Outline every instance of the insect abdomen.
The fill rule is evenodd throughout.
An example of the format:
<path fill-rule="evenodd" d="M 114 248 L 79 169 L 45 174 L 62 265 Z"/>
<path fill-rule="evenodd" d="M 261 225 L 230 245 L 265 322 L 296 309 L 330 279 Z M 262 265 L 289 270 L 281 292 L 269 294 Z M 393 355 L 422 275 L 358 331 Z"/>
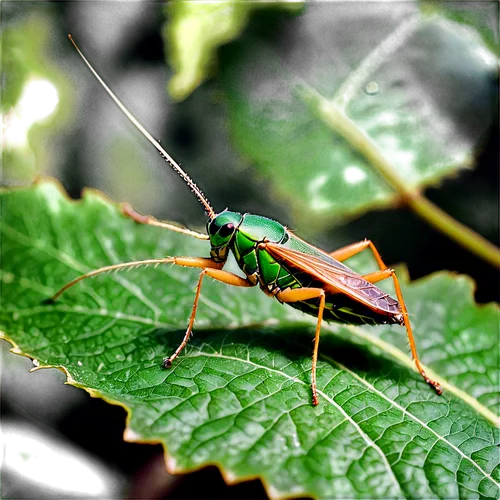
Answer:
<path fill-rule="evenodd" d="M 323 317 L 325 321 L 332 321 L 345 324 L 361 324 L 375 325 L 389 323 L 398 324 L 402 324 L 402 318 L 400 314 L 383 314 L 378 311 L 373 310 L 354 300 L 343 294 L 327 294 L 326 301 Z M 305 313 L 315 316 L 318 314 L 318 300 L 310 300 L 288 304 Z"/>

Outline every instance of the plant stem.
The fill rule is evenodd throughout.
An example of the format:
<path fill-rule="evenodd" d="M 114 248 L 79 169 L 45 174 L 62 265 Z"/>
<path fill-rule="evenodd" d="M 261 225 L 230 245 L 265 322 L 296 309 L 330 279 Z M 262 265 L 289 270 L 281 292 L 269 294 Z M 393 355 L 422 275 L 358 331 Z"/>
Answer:
<path fill-rule="evenodd" d="M 463 247 L 495 267 L 500 268 L 500 249 L 471 229 L 453 218 L 430 201 L 420 192 L 407 186 L 404 179 L 397 172 L 371 139 L 346 115 L 333 103 L 329 101 L 310 88 L 302 88 L 302 95 L 314 108 L 322 120 L 364 156 L 390 186 L 399 193 L 403 201 L 421 218 Z"/>

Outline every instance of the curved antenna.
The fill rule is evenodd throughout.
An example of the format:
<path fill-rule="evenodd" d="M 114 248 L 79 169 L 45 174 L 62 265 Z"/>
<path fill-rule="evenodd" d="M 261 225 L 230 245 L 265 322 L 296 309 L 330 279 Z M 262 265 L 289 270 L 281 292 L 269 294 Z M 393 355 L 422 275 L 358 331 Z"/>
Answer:
<path fill-rule="evenodd" d="M 83 54 L 70 34 L 67 35 L 69 39 L 85 63 L 96 78 L 110 96 L 125 115 L 152 144 L 158 150 L 160 154 L 180 177 L 185 181 L 200 202 L 204 207 L 207 214 L 211 221 L 216 215 L 208 200 L 203 193 L 194 182 L 171 156 L 163 148 L 128 110 L 105 83 Z"/>

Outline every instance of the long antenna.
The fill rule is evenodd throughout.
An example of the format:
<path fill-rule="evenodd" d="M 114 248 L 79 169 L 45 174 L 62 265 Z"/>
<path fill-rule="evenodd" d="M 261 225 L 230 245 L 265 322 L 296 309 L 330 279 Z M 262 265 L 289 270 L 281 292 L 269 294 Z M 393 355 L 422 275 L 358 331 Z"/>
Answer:
<path fill-rule="evenodd" d="M 134 268 L 142 266 L 154 265 L 155 267 L 160 264 L 175 263 L 175 257 L 165 257 L 167 258 L 152 259 L 122 263 L 111 265 L 96 269 L 79 276 L 66 284 L 61 288 L 51 297 L 43 301 L 42 304 L 48 305 L 52 304 L 59 299 L 60 296 L 67 290 L 75 285 L 82 280 L 96 276 L 100 274 L 115 271 L 121 271 L 121 270 Z"/>
<path fill-rule="evenodd" d="M 211 221 L 216 215 L 208 200 L 203 193 L 194 182 L 179 165 L 151 135 L 141 124 L 128 110 L 106 84 L 102 79 L 83 54 L 70 34 L 67 36 L 81 57 L 92 73 L 121 110 L 127 117 L 152 144 L 158 150 L 160 154 L 167 162 L 183 179 L 204 207 L 207 214 Z"/>

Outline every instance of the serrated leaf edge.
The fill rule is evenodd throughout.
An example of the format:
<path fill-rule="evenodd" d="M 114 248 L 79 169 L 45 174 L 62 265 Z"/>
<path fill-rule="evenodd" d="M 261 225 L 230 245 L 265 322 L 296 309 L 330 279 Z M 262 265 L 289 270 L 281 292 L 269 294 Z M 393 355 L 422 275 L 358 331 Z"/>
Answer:
<path fill-rule="evenodd" d="M 92 397 L 98 397 L 111 404 L 121 406 L 126 412 L 126 426 L 123 437 L 125 441 L 149 444 L 161 444 L 164 449 L 166 469 L 171 473 L 188 473 L 212 465 L 216 466 L 227 484 L 235 484 L 254 479 L 260 479 L 270 497 L 276 500 L 303 496 L 298 492 L 294 492 L 290 495 L 278 492 L 261 477 L 257 475 L 237 476 L 224 470 L 222 464 L 205 462 L 202 466 L 181 470 L 176 467 L 175 462 L 168 454 L 168 447 L 164 441 L 143 439 L 130 428 L 130 421 L 132 417 L 132 410 L 123 403 L 115 400 L 97 390 L 85 386 L 75 381 L 65 367 L 61 365 L 41 365 L 35 367 L 32 371 L 49 368 L 56 368 L 65 373 L 67 379 L 66 383 L 85 390 Z M 455 446 L 447 441 L 417 418 L 395 402 L 375 389 L 375 387 L 340 363 L 327 356 L 320 354 L 321 358 L 329 361 L 348 373 L 375 392 L 403 413 L 436 436 L 438 440 L 444 441 L 460 455 L 467 460 L 495 485 L 500 488 L 500 485 L 475 462 L 464 454 Z M 500 427 L 500 418 L 479 402 L 426 367 L 426 371 L 439 380 L 448 391 L 464 401 L 496 427 Z M 374 345 L 392 356 L 404 365 L 416 371 L 413 361 L 404 353 L 390 344 L 375 336 L 365 333 L 362 328 L 350 325 L 344 325 L 356 336 Z M 35 184 L 41 184 L 48 183 L 54 185 L 61 193 L 68 202 L 79 204 L 84 200 L 74 200 L 70 198 L 64 188 L 57 180 L 49 178 L 38 179 Z M 104 194 L 98 190 L 92 188 L 83 190 L 83 197 L 91 196 L 99 199 L 105 204 L 111 204 L 114 209 L 117 205 Z M 22 351 L 12 339 L 4 332 L 0 330 L 0 338 L 6 340 L 12 345 L 11 352 L 31 359 L 35 358 Z M 318 390 L 324 399 L 341 411 L 352 424 L 360 431 L 359 426 L 342 411 L 335 402 L 322 391 Z M 305 383 L 280 371 L 264 367 L 301 384 Z M 449 275 L 449 273 L 438 272 L 416 281 L 420 282 L 442 274 Z M 469 276 L 462 276 L 472 282 L 471 293 L 474 288 L 474 282 Z M 471 296 L 472 301 L 477 307 L 481 306 Z M 13 191 L 9 189 L 1 189 L 0 193 Z M 200 356 L 215 356 L 203 352 Z M 246 361 L 239 358 L 233 358 L 240 362 Z M 228 356 L 221 356 L 227 359 L 234 359 Z M 390 466 L 382 453 L 390 471 Z M 364 432 L 359 433 L 364 438 Z"/>
<path fill-rule="evenodd" d="M 144 439 L 132 430 L 130 425 L 133 412 L 126 404 L 120 402 L 97 390 L 83 385 L 74 380 L 65 367 L 61 365 L 38 365 L 31 371 L 50 368 L 57 368 L 65 374 L 67 379 L 66 384 L 83 389 L 92 397 L 103 399 L 107 403 L 122 407 L 126 413 L 126 424 L 123 436 L 124 441 L 147 444 L 160 444 L 164 447 L 165 465 L 168 472 L 174 474 L 193 472 L 210 465 L 216 466 L 227 484 L 234 484 L 254 479 L 259 479 L 271 498 L 278 500 L 302 495 L 306 492 L 295 492 L 291 495 L 280 492 L 267 483 L 265 479 L 258 475 L 238 476 L 229 471 L 225 471 L 222 464 L 215 462 L 206 462 L 201 467 L 185 468 L 178 468 L 173 457 L 169 456 L 167 443 L 162 440 Z M 339 367 L 389 403 L 393 407 L 434 435 L 438 441 L 442 441 L 456 452 L 462 459 L 467 461 L 474 467 L 488 480 L 500 489 L 500 483 L 494 480 L 492 476 L 481 468 L 474 460 L 463 453 L 460 449 L 440 435 L 417 417 L 397 403 L 380 392 L 374 386 L 342 364 L 328 356 L 322 355 L 320 357 Z M 336 408 L 355 428 L 367 445 L 375 450 L 381 457 L 391 475 L 398 486 L 399 484 L 386 457 L 377 445 L 366 434 L 359 426 L 334 400 L 321 390 L 317 390 L 323 399 Z M 276 374 L 287 379 L 308 387 L 307 383 L 276 369 L 265 367 L 245 359 L 220 354 L 200 353 L 190 357 L 216 357 L 239 362 L 248 363 Z M 10 351 L 16 354 L 32 359 L 34 358 L 28 354 L 23 352 L 4 332 L 0 330 L 0 337 L 9 342 L 13 346 Z"/>

